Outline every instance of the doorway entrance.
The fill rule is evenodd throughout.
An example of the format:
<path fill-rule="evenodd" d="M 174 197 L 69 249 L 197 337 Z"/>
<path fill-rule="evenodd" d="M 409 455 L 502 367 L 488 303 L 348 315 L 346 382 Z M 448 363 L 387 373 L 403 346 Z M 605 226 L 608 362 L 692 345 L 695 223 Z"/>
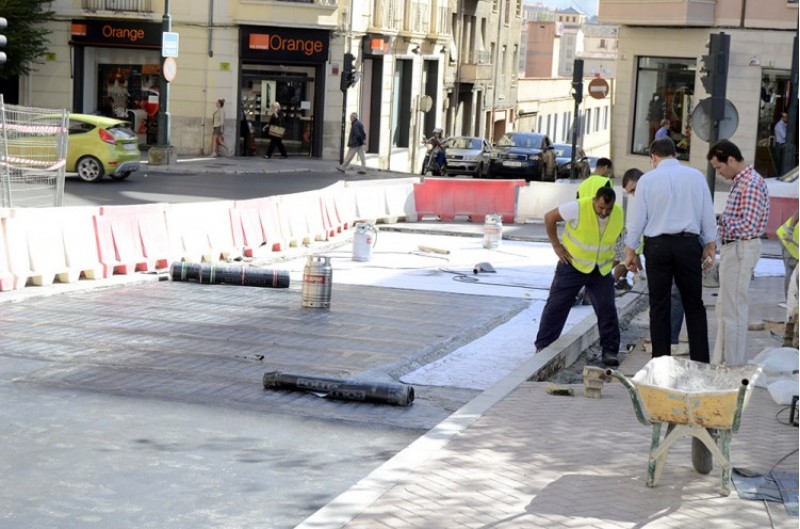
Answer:
<path fill-rule="evenodd" d="M 269 122 L 271 105 L 276 101 L 280 104 L 283 115 L 285 132 L 283 143 L 288 153 L 295 156 L 311 156 L 313 151 L 314 129 L 314 67 L 279 67 L 278 71 L 275 66 L 248 66 L 242 73 L 242 113 L 240 127 L 243 137 L 251 124 L 255 137 L 255 154 L 264 154 L 270 141 L 264 129 Z"/>

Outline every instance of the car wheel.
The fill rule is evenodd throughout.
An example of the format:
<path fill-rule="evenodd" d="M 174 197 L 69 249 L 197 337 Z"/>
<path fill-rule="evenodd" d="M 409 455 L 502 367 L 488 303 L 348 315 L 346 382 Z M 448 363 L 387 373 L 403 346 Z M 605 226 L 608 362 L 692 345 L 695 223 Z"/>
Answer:
<path fill-rule="evenodd" d="M 111 175 L 111 178 L 117 180 L 122 180 L 126 179 L 131 175 L 131 171 L 127 171 L 120 173 Z"/>
<path fill-rule="evenodd" d="M 84 156 L 76 163 L 76 170 L 81 179 L 87 182 L 95 182 L 101 179 L 105 172 L 103 166 L 99 160 L 92 156 Z"/>

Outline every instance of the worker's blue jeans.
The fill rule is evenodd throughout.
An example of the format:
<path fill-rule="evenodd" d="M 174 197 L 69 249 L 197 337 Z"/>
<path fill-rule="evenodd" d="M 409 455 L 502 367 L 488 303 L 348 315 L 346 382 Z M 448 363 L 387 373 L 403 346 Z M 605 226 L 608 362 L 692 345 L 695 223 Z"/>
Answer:
<path fill-rule="evenodd" d="M 615 288 L 612 274 L 601 275 L 596 267 L 590 274 L 582 273 L 570 265 L 559 262 L 556 267 L 554 278 L 550 289 L 550 293 L 543 311 L 535 344 L 537 350 L 545 348 L 560 337 L 571 308 L 581 287 L 585 287 L 589 294 L 598 322 L 602 353 L 618 354 L 620 345 L 620 334 L 618 317 L 615 302 Z"/>

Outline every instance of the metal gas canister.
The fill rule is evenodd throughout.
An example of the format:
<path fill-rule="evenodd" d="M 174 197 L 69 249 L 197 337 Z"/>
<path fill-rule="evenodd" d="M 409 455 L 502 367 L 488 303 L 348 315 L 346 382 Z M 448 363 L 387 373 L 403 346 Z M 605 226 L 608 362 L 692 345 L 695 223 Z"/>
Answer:
<path fill-rule="evenodd" d="M 329 308 L 331 299 L 332 287 L 332 268 L 330 262 L 330 257 L 321 255 L 309 255 L 304 270 L 302 288 L 302 306 L 316 308 Z"/>
<path fill-rule="evenodd" d="M 498 247 L 502 239 L 502 216 L 498 214 L 488 214 L 485 218 L 485 222 L 483 228 L 484 236 L 483 243 L 483 247 L 487 249 L 494 249 Z"/>
<path fill-rule="evenodd" d="M 366 223 L 357 223 L 355 226 L 355 232 L 353 242 L 353 246 L 352 261 L 369 261 L 372 256 L 372 250 L 377 240 L 377 228 L 370 224 Z"/>

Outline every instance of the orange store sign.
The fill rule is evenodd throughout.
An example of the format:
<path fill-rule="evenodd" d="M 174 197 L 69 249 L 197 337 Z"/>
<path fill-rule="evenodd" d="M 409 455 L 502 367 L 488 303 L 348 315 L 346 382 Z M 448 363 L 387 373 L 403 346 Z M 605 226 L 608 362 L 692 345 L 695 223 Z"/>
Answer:
<path fill-rule="evenodd" d="M 294 28 L 272 28 L 262 27 L 243 30 L 242 36 L 243 54 L 252 57 L 286 60 L 309 61 L 309 60 L 322 61 L 327 60 L 329 33 L 324 31 L 308 29 L 299 30 Z"/>

